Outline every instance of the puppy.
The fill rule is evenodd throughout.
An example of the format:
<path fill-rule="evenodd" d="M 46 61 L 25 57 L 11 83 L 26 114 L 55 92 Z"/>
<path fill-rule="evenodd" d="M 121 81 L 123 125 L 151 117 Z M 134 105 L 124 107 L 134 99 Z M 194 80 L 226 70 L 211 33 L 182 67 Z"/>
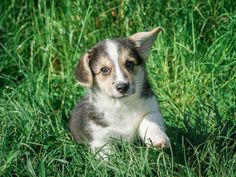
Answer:
<path fill-rule="evenodd" d="M 109 143 L 110 138 L 122 138 L 122 140 L 130 141 L 134 140 L 137 135 L 147 144 L 160 148 L 166 147 L 170 145 L 169 139 L 165 132 L 162 115 L 160 114 L 158 103 L 148 81 L 145 70 L 145 62 L 147 59 L 148 52 L 153 44 L 161 28 L 158 27 L 148 32 L 139 32 L 127 38 L 108 39 L 101 42 L 96 45 L 82 56 L 79 61 L 76 71 L 76 78 L 81 85 L 89 88 L 88 93 L 82 101 L 78 103 L 72 111 L 70 123 L 70 130 L 75 140 L 79 142 L 85 139 L 93 150 L 98 149 Z"/>

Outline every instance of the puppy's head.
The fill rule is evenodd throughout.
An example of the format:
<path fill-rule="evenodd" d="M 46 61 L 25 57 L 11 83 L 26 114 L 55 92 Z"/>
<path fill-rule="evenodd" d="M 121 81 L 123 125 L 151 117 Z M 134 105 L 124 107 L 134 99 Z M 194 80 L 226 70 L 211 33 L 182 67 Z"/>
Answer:
<path fill-rule="evenodd" d="M 143 83 L 144 73 L 144 62 L 146 61 L 148 52 L 149 51 L 157 36 L 161 29 L 157 27 L 151 31 L 147 32 L 140 32 L 135 34 L 128 38 L 116 39 L 110 39 L 103 41 L 99 43 L 87 52 L 81 57 L 78 65 L 76 71 L 76 77 L 80 84 L 87 87 L 93 87 L 98 89 L 109 96 L 117 98 L 131 95 L 140 90 Z"/>

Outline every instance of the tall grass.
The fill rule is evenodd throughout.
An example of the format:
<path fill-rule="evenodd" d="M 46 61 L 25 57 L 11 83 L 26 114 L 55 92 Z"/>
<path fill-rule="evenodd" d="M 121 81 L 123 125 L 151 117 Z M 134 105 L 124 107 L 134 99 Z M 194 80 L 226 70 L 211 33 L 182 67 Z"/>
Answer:
<path fill-rule="evenodd" d="M 110 2 L 102 1 L 68 1 L 18 1 L 12 0 L 0 2 L 0 133 L 0 176 L 170 176 L 236 176 L 236 157 L 235 153 L 236 145 L 236 10 L 236 1 L 231 0 L 213 1 L 176 1 L 172 0 L 166 1 L 114 1 Z M 128 36 L 138 31 L 148 30 L 160 25 L 165 29 L 158 38 L 150 54 L 147 64 L 148 72 L 152 87 L 158 97 L 172 145 L 171 149 L 159 150 L 147 148 L 140 142 L 131 144 L 115 140 L 115 150 L 107 162 L 99 161 L 86 145 L 77 145 L 73 142 L 68 129 L 68 122 L 71 110 L 75 104 L 84 94 L 84 89 L 76 84 L 74 77 L 74 68 L 80 55 L 87 49 L 102 39 L 120 36 Z"/>

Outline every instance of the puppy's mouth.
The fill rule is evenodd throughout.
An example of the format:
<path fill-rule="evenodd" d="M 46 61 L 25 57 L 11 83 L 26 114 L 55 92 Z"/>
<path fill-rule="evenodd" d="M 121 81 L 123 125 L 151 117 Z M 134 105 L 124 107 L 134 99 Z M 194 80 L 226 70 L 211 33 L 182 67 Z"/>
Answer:
<path fill-rule="evenodd" d="M 126 93 L 117 95 L 114 95 L 111 97 L 115 98 L 120 99 L 128 97 L 134 94 L 135 94 L 136 91 L 135 88 L 131 90 L 128 90 Z"/>

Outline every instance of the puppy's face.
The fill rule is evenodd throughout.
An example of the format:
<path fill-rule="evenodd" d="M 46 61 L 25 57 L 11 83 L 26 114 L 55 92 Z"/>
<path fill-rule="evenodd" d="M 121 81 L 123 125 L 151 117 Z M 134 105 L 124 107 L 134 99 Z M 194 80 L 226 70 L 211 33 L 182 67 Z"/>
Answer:
<path fill-rule="evenodd" d="M 106 40 L 100 43 L 91 50 L 90 53 L 91 58 L 90 63 L 90 67 L 92 71 L 93 75 L 94 84 L 96 84 L 101 91 L 105 93 L 111 97 L 122 97 L 130 95 L 136 92 L 137 85 L 140 85 L 139 81 L 142 81 L 143 73 L 144 72 L 143 67 L 143 60 L 137 51 L 133 42 L 129 40 L 125 39 L 118 39 L 114 40 Z"/>
<path fill-rule="evenodd" d="M 83 55 L 77 68 L 76 73 L 76 77 L 82 86 L 83 85 L 89 87 L 95 87 L 104 93 L 112 97 L 119 98 L 131 95 L 139 91 L 143 83 L 144 73 L 144 61 L 146 60 L 148 51 L 155 40 L 156 37 L 160 30 L 160 28 L 156 28 L 149 32 L 143 32 L 135 34 L 129 38 L 108 40 L 99 43 L 88 52 Z"/>

